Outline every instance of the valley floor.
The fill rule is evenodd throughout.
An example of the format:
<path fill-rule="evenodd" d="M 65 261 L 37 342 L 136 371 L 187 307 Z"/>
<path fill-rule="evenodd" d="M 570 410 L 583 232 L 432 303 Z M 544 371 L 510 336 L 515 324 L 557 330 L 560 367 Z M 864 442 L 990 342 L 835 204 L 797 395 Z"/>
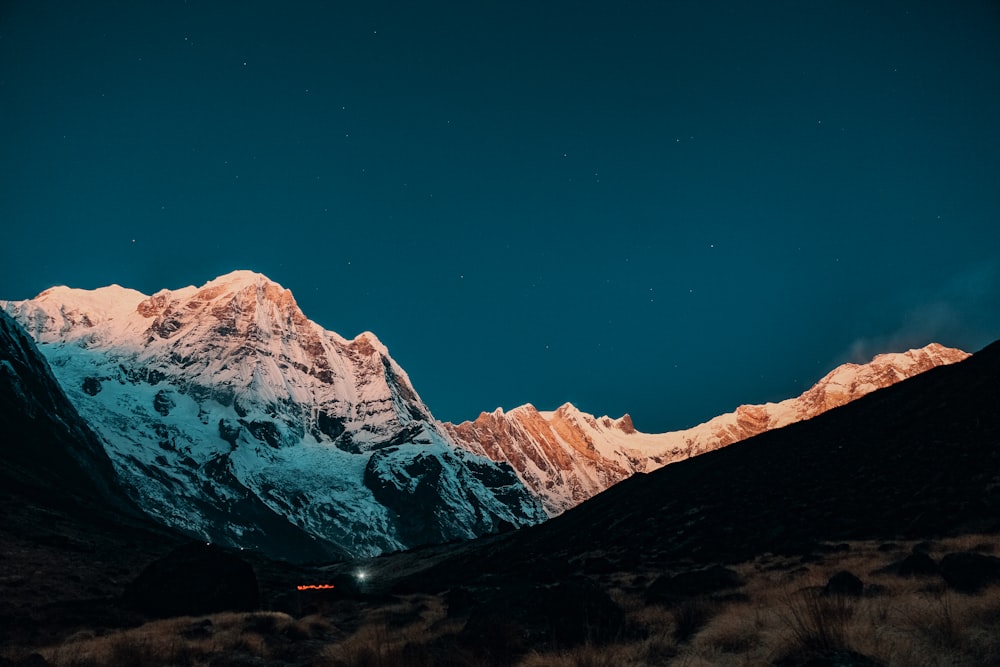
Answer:
<path fill-rule="evenodd" d="M 29 644 L 12 642 L 0 648 L 0 665 L 55 665 L 60 667 L 185 665 L 289 667 L 297 664 L 321 667 L 510 665 L 520 667 L 620 667 L 654 665 L 708 666 L 713 665 L 887 665 L 904 667 L 1000 664 L 1000 582 L 994 581 L 973 592 L 960 592 L 939 573 L 901 575 L 900 564 L 911 554 L 924 554 L 909 560 L 910 565 L 940 564 L 946 553 L 976 553 L 987 557 L 1000 551 L 999 535 L 969 535 L 930 542 L 853 542 L 829 546 L 804 556 L 765 555 L 728 568 L 736 573 L 734 584 L 712 592 L 693 591 L 650 601 L 659 572 L 608 573 L 592 579 L 622 612 L 616 632 L 609 637 L 599 626 L 581 628 L 579 643 L 553 640 L 554 634 L 512 618 L 495 617 L 484 633 L 469 632 L 472 619 L 462 596 L 418 594 L 341 597 L 331 594 L 304 594 L 295 601 L 296 610 L 217 614 L 148 622 L 129 628 L 88 627 L 83 623 L 60 639 Z M 823 591 L 835 574 L 845 571 L 856 574 L 862 588 L 859 595 Z"/>

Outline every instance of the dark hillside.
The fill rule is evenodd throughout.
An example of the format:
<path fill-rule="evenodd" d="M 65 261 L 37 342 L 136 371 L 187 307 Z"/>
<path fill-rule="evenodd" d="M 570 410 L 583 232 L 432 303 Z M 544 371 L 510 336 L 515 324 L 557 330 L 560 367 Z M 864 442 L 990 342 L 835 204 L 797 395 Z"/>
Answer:
<path fill-rule="evenodd" d="M 72 626 L 78 620 L 87 624 L 113 621 L 118 614 L 112 601 L 126 580 L 151 559 L 182 540 L 178 535 L 162 528 L 143 515 L 117 487 L 112 466 L 96 436 L 75 411 L 52 376 L 45 361 L 23 330 L 0 310 L 0 602 L 0 641 L 44 633 L 51 624 Z"/>
<path fill-rule="evenodd" d="M 808 553 L 820 543 L 859 539 L 925 538 L 976 531 L 1000 531 L 1000 341 L 957 364 L 940 367 L 814 418 L 623 482 L 549 522 L 451 559 L 404 582 L 407 589 L 441 589 L 461 579 L 480 579 L 497 574 L 518 577 L 561 577 L 572 573 L 663 568 L 672 564 L 740 561 L 765 552 Z"/>
<path fill-rule="evenodd" d="M 116 487 L 112 466 L 99 440 L 68 401 L 32 340 L 16 322 L 0 310 L 0 465 L 0 477 L 6 490 L 38 495 L 39 502 L 61 504 L 78 509 L 89 502 L 112 506 L 121 511 L 135 511 Z M 52 493 L 52 488 L 58 488 L 60 493 Z"/>

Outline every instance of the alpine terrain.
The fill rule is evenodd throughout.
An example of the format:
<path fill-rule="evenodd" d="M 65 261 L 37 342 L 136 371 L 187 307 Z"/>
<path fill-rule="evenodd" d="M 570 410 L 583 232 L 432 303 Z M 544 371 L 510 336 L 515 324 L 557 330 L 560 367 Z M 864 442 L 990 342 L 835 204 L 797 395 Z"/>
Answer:
<path fill-rule="evenodd" d="M 373 555 L 428 543 L 467 538 L 540 521 L 546 514 L 508 466 L 455 446 L 416 393 L 405 372 L 393 361 L 384 345 L 370 332 L 348 340 L 306 319 L 289 291 L 259 274 L 240 270 L 196 287 L 161 291 L 151 296 L 115 285 L 90 291 L 56 286 L 29 300 L 0 304 L 34 339 L 73 406 L 99 436 L 120 482 L 139 506 L 162 523 L 208 540 L 297 559 Z"/>
<path fill-rule="evenodd" d="M 628 414 L 618 419 L 592 416 L 567 403 L 554 411 L 540 411 L 530 404 L 505 412 L 482 413 L 475 421 L 443 425 L 458 445 L 499 462 L 508 462 L 528 488 L 541 498 L 549 515 L 557 515 L 638 472 L 649 472 L 665 465 L 709 452 L 773 429 L 810 418 L 935 367 L 954 363 L 969 357 L 967 352 L 934 344 L 905 352 L 878 355 L 868 364 L 845 364 L 834 369 L 799 397 L 761 405 L 745 405 L 687 430 L 656 434 L 637 432 Z"/>

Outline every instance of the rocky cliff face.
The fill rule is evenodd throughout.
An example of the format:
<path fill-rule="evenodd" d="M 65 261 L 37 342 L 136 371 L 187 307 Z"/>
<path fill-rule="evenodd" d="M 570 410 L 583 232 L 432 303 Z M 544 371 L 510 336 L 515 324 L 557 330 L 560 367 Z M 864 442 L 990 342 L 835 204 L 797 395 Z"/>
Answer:
<path fill-rule="evenodd" d="M 375 335 L 365 332 L 350 341 L 306 319 L 289 291 L 260 275 L 241 270 L 203 285 L 147 295 L 116 286 L 90 291 L 56 287 L 29 301 L 0 303 L 37 341 L 71 402 L 101 436 L 118 475 L 141 506 L 164 523 L 211 540 L 297 557 L 370 555 L 429 542 L 478 536 L 506 524 L 525 525 L 545 518 L 541 508 L 507 466 L 455 447 L 438 425 L 404 373 Z"/>
<path fill-rule="evenodd" d="M 745 405 L 688 430 L 650 435 L 635 430 L 628 415 L 618 419 L 588 415 L 567 404 L 552 412 L 540 412 L 529 404 L 506 412 L 482 413 L 476 420 L 459 424 L 445 423 L 444 427 L 455 442 L 470 451 L 511 465 L 526 486 L 541 498 L 549 515 L 558 514 L 637 472 L 647 472 L 673 462 L 718 449 L 761 433 L 812 417 L 937 366 L 954 363 L 967 358 L 969 353 L 935 344 L 906 352 L 880 355 L 867 364 L 846 364 L 838 367 L 797 398 L 761 405 Z"/>

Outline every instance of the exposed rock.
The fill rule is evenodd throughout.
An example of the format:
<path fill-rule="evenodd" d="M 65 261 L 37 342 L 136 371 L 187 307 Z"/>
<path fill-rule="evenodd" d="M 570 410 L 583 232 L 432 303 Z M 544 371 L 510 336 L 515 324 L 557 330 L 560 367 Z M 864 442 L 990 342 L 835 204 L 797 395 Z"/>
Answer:
<path fill-rule="evenodd" d="M 951 588 L 964 593 L 975 593 L 993 583 L 1000 581 L 1000 558 L 972 552 L 947 553 L 942 559 L 939 565 L 940 574 Z"/>
<path fill-rule="evenodd" d="M 823 590 L 823 595 L 828 596 L 837 596 L 858 597 L 862 595 L 864 591 L 864 585 L 860 578 L 848 571 L 842 570 L 833 575 L 828 581 Z"/>
<path fill-rule="evenodd" d="M 714 565 L 704 569 L 685 572 L 673 575 L 664 575 L 656 579 L 647 589 L 645 595 L 646 601 L 652 603 L 663 603 L 670 604 L 686 598 L 712 594 L 720 591 L 738 588 L 744 584 L 744 580 L 737 572 L 719 565 Z"/>
<path fill-rule="evenodd" d="M 82 383 L 82 390 L 87 394 L 91 396 L 96 396 L 102 389 L 102 383 L 98 378 L 92 377 L 85 377 Z"/>
<path fill-rule="evenodd" d="M 277 449 L 282 446 L 282 434 L 280 429 L 274 422 L 261 420 L 257 421 L 251 421 L 241 420 L 240 423 L 245 426 L 252 436 L 261 441 L 265 442 L 271 447 Z"/>
<path fill-rule="evenodd" d="M 155 394 L 153 404 L 154 410 L 163 416 L 167 416 L 175 406 L 174 402 L 164 390 L 160 390 Z"/>
<path fill-rule="evenodd" d="M 930 576 L 939 574 L 938 564 L 926 553 L 922 551 L 915 551 L 899 562 L 897 572 L 901 576 L 907 577 L 922 576 Z"/>
<path fill-rule="evenodd" d="M 197 542 L 183 546 L 149 565 L 125 590 L 124 600 L 129 606 L 150 616 L 163 617 L 206 614 L 223 611 L 248 611 L 257 608 L 259 601 L 258 583 L 253 568 L 246 561 L 213 545 Z"/>
<path fill-rule="evenodd" d="M 364 483 L 379 503 L 393 511 L 396 517 L 394 527 L 397 538 L 403 543 L 414 545 L 442 542 L 459 537 L 469 538 L 498 531 L 502 525 L 518 525 L 523 519 L 515 512 L 509 512 L 504 508 L 521 506 L 514 504 L 523 488 L 508 467 L 482 459 L 466 463 L 459 460 L 463 452 L 432 452 L 409 446 L 393 446 L 373 452 L 364 471 Z M 466 519 L 457 515 L 453 508 L 456 500 L 475 510 L 474 516 Z M 510 502 L 492 508 L 478 502 L 487 493 Z"/>
<path fill-rule="evenodd" d="M 223 418 L 219 420 L 218 426 L 219 428 L 219 436 L 225 441 L 235 448 L 242 428 L 241 424 L 232 422 Z"/>

